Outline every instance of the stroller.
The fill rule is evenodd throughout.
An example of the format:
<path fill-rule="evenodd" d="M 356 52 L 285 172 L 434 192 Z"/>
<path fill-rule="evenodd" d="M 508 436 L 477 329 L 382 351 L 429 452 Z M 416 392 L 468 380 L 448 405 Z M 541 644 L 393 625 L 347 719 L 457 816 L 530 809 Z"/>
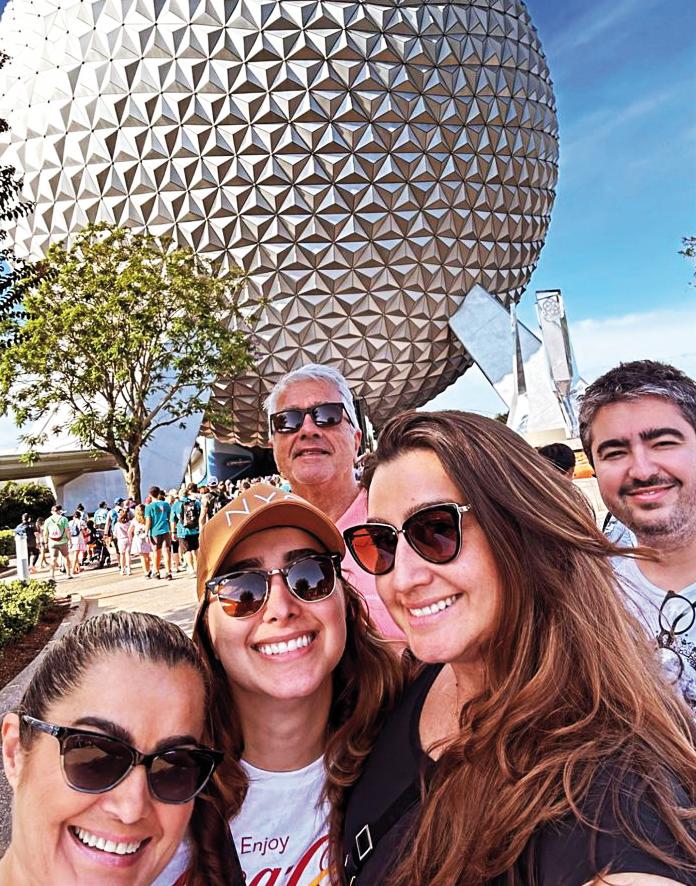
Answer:
<path fill-rule="evenodd" d="M 83 565 L 89 566 L 89 568 L 100 569 L 111 565 L 110 551 L 104 541 L 104 530 L 101 528 L 95 528 L 91 520 L 87 521 L 87 528 L 89 532 L 88 547 L 88 552 Z"/>

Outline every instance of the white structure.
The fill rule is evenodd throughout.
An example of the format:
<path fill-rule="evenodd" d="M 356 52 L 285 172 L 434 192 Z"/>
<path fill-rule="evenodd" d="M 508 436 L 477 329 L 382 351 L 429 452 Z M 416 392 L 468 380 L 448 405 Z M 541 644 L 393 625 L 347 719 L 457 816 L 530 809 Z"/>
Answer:
<path fill-rule="evenodd" d="M 577 438 L 577 398 L 585 386 L 578 373 L 571 347 L 561 292 L 539 292 L 537 302 L 542 338 L 536 335 L 517 319 L 514 305 L 507 311 L 498 299 L 477 285 L 467 295 L 461 307 L 450 320 L 450 326 L 509 409 L 508 425 L 537 445 L 561 439 Z"/>

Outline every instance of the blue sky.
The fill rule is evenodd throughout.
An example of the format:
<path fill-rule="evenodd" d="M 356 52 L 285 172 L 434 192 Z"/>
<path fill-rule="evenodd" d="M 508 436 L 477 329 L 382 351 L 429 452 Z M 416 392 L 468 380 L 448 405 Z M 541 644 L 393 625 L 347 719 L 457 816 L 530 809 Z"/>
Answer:
<path fill-rule="evenodd" d="M 621 360 L 649 357 L 670 361 L 696 377 L 696 288 L 689 285 L 694 270 L 679 253 L 682 236 L 696 234 L 696 4 L 690 0 L 527 0 L 527 6 L 540 36 L 554 82 L 560 129 L 560 162 L 557 195 L 546 243 L 521 305 L 519 317 L 535 329 L 534 290 L 560 288 L 564 294 L 575 352 L 581 373 L 589 381 Z M 503 406 L 477 371 L 471 371 L 432 403 L 436 406 L 495 411 Z"/>
<path fill-rule="evenodd" d="M 554 81 L 559 117 L 561 151 L 559 180 L 550 229 L 536 270 L 522 300 L 520 318 L 535 327 L 534 290 L 560 288 L 564 293 L 575 351 L 581 373 L 589 381 L 620 360 L 650 357 L 670 361 L 696 377 L 696 291 L 691 264 L 678 254 L 682 236 L 696 233 L 696 3 L 692 0 L 526 0 L 539 34 Z M 495 393 L 474 369 L 432 403 L 436 406 L 453 406 L 494 413 L 502 406 Z M 0 422 L 0 448 L 11 444 L 6 423 Z"/>

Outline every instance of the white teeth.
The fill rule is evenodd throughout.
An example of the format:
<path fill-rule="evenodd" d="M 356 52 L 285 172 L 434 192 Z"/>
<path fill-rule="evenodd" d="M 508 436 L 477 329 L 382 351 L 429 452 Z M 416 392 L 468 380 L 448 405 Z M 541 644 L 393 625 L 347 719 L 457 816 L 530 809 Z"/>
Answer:
<path fill-rule="evenodd" d="M 424 607 L 418 608 L 409 608 L 409 612 L 413 617 L 418 618 L 425 616 L 434 614 L 451 606 L 457 600 L 459 595 L 453 595 Z"/>
<path fill-rule="evenodd" d="M 81 842 L 90 847 L 107 852 L 120 855 L 132 854 L 140 848 L 142 841 L 126 842 L 114 842 L 97 836 L 81 828 L 72 828 L 73 832 Z"/>
<path fill-rule="evenodd" d="M 259 644 L 257 648 L 262 653 L 266 655 L 280 655 L 295 651 L 300 648 L 306 647 L 310 645 L 314 638 L 310 633 L 286 642 L 282 641 L 278 643 L 264 644 Z"/>

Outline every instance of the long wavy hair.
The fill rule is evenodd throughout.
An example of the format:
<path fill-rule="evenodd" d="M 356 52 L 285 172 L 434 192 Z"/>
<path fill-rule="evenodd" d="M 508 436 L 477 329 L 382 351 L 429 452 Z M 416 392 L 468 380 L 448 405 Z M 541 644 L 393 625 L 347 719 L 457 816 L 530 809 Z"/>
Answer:
<path fill-rule="evenodd" d="M 324 758 L 328 779 L 324 793 L 333 806 L 345 786 L 353 783 L 374 742 L 386 714 L 394 705 L 402 688 L 402 669 L 396 656 L 374 628 L 359 593 L 342 577 L 340 583 L 345 597 L 347 630 L 346 647 L 333 673 L 333 692 L 326 730 Z M 192 636 L 212 674 L 212 700 L 206 741 L 225 752 L 225 758 L 212 779 L 228 819 L 234 818 L 240 810 L 249 786 L 248 779 L 240 763 L 244 748 L 244 729 L 231 692 L 229 678 L 215 651 L 210 635 L 206 615 L 210 599 L 207 591 L 199 607 Z M 338 834 L 332 829 L 330 840 L 332 866 L 336 865 L 336 855 L 333 850 L 338 844 Z"/>
<path fill-rule="evenodd" d="M 461 709 L 459 735 L 444 746 L 432 779 L 424 788 L 420 811 L 388 882 L 390 886 L 449 886 L 461 882 L 477 886 L 505 873 L 508 884 L 522 883 L 514 868 L 538 827 L 572 814 L 583 820 L 583 805 L 596 772 L 609 762 L 617 777 L 611 780 L 605 800 L 619 810 L 619 781 L 637 778 L 680 849 L 681 864 L 624 816 L 618 816 L 627 838 L 656 858 L 685 870 L 695 870 L 696 758 L 694 726 L 687 706 L 663 681 L 656 658 L 641 625 L 629 614 L 609 558 L 620 552 L 603 537 L 584 495 L 513 432 L 498 422 L 473 414 L 453 411 L 429 413 L 409 411 L 390 421 L 381 432 L 376 453 L 366 467 L 363 481 L 368 489 L 378 467 L 409 451 L 434 451 L 488 539 L 501 581 L 501 602 L 484 656 L 485 689 Z M 689 797 L 685 809 L 681 787 Z"/>
<path fill-rule="evenodd" d="M 20 717 L 20 739 L 23 747 L 29 750 L 35 734 L 21 718 L 25 714 L 43 720 L 50 705 L 75 691 L 88 669 L 103 656 L 118 653 L 124 653 L 142 660 L 165 665 L 169 667 L 188 666 L 198 673 L 204 694 L 204 704 L 208 702 L 210 689 L 209 672 L 195 646 L 179 627 L 157 616 L 145 613 L 117 611 L 93 616 L 78 625 L 48 647 L 23 696 L 17 710 Z M 188 886 L 243 886 L 241 878 L 234 879 L 234 853 L 226 820 L 222 815 L 215 792 L 207 788 L 195 799 L 189 827 L 191 838 L 191 853 Z"/>

